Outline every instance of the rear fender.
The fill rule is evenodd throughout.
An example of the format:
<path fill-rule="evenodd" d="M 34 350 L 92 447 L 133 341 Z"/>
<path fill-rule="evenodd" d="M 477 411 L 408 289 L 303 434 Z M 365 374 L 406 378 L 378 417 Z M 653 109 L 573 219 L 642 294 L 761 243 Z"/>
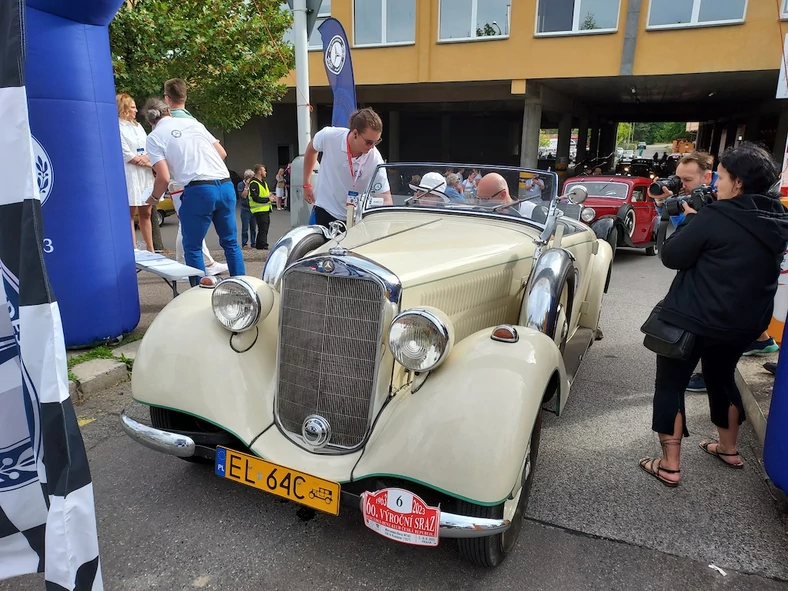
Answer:
<path fill-rule="evenodd" d="M 247 444 L 273 421 L 273 395 L 275 391 L 279 297 L 275 291 L 273 306 L 268 316 L 260 320 L 255 328 L 236 335 L 223 328 L 214 315 L 211 306 L 212 289 L 195 287 L 179 295 L 162 310 L 145 333 L 136 355 L 132 373 L 132 396 L 137 402 L 175 410 L 199 417 L 222 428 Z M 261 280 L 245 275 L 244 280 L 256 288 L 264 284 Z"/>
<path fill-rule="evenodd" d="M 519 338 L 514 344 L 491 340 L 492 329 L 481 330 L 457 343 L 444 363 L 430 374 L 418 390 L 399 393 L 382 413 L 362 456 L 353 473 L 354 480 L 375 476 L 394 476 L 418 482 L 457 498 L 484 505 L 495 505 L 505 500 L 516 489 L 530 435 L 546 389 L 557 382 L 561 388 L 568 388 L 563 361 L 557 348 L 550 338 L 539 331 L 517 326 Z"/>

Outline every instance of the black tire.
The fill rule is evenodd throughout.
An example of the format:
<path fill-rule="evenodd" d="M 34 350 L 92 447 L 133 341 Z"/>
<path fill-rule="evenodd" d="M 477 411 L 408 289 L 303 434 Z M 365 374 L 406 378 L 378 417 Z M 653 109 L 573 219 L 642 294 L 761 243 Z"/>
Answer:
<path fill-rule="evenodd" d="M 164 214 L 160 211 L 157 209 L 155 213 L 157 222 L 159 227 L 163 225 L 165 218 Z"/>
<path fill-rule="evenodd" d="M 177 431 L 180 430 L 186 431 L 221 432 L 218 428 L 197 418 L 170 410 L 151 406 L 150 411 L 151 420 L 153 427 L 160 429 Z M 197 456 L 179 458 L 185 461 L 198 464 L 213 464 L 213 460 Z"/>
<path fill-rule="evenodd" d="M 645 250 L 645 254 L 648 256 L 654 256 L 657 254 L 656 249 L 656 247 L 652 245 L 652 246 L 647 247 Z"/>
<path fill-rule="evenodd" d="M 611 260 L 615 259 L 616 249 L 617 251 L 618 233 L 619 231 L 618 226 L 613 226 L 608 235 L 606 241 L 611 245 L 612 253 Z"/>
<path fill-rule="evenodd" d="M 543 412 L 540 408 L 532 432 L 530 449 L 525 461 L 530 467 L 524 482 L 511 527 L 505 533 L 487 537 L 459 539 L 458 544 L 460 554 L 475 565 L 491 568 L 499 566 L 514 548 L 521 533 L 524 518 L 530 496 L 534 474 L 536 469 L 542 425 Z M 503 516 L 503 504 L 492 507 L 483 506 L 463 501 L 458 501 L 458 513 L 469 516 L 475 517 L 499 519 Z"/>

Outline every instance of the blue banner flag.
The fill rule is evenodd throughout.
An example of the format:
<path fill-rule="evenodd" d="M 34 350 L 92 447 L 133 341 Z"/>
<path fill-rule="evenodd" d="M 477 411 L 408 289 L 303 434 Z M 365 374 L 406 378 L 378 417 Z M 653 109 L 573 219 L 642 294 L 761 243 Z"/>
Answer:
<path fill-rule="evenodd" d="M 332 126 L 339 127 L 348 127 L 350 117 L 357 107 L 354 77 L 349 45 L 344 28 L 338 20 L 332 17 L 325 20 L 318 28 L 321 35 L 323 46 L 324 65 L 334 98 L 332 120 Z"/>

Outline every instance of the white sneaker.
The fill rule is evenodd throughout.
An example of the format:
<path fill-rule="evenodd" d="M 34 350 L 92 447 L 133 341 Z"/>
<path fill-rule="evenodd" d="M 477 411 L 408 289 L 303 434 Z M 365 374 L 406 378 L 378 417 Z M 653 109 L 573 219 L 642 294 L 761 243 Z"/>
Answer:
<path fill-rule="evenodd" d="M 210 276 L 214 276 L 228 271 L 229 269 L 227 264 L 217 262 L 212 265 L 206 268 L 206 275 Z"/>

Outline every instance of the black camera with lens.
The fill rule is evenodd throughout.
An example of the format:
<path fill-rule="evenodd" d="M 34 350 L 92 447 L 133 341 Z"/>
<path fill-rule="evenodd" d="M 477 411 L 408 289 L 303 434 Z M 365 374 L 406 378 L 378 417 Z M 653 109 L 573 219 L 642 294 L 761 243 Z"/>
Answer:
<path fill-rule="evenodd" d="M 649 188 L 649 192 L 652 197 L 660 197 L 663 192 L 663 188 L 667 188 L 672 193 L 676 195 L 681 191 L 683 184 L 679 176 L 674 175 L 664 179 L 660 179 L 652 183 Z"/>
<path fill-rule="evenodd" d="M 711 187 L 706 185 L 695 188 L 689 195 L 667 198 L 664 203 L 664 211 L 667 216 L 676 216 L 683 213 L 683 204 L 686 203 L 692 208 L 697 211 L 713 202 L 716 198 Z"/>

